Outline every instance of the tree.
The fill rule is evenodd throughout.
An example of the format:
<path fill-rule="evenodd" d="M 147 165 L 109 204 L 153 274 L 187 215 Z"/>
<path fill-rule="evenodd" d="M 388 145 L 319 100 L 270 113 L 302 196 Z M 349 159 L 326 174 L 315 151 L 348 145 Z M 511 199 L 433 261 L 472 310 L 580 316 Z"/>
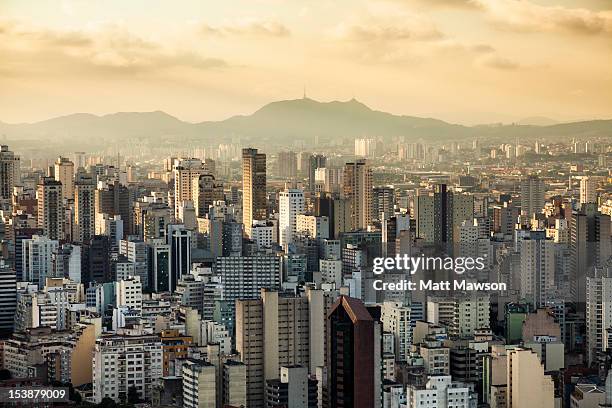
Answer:
<path fill-rule="evenodd" d="M 128 397 L 127 399 L 129 404 L 134 404 L 139 402 L 140 401 L 138 392 L 135 386 L 131 386 L 128 390 Z"/>
<path fill-rule="evenodd" d="M 1 371 L 0 369 L 0 381 L 12 379 L 12 375 L 10 371 L 6 369 L 2 369 Z"/>

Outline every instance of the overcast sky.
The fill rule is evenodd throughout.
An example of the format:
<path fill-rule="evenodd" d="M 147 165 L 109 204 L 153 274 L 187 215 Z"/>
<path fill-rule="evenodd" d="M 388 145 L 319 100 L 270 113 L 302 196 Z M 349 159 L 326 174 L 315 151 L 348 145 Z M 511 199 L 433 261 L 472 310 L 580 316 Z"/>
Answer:
<path fill-rule="evenodd" d="M 249 114 L 270 101 L 301 97 L 305 85 L 308 96 L 318 100 L 346 100 L 354 97 L 375 109 L 401 114 L 434 117 L 467 124 L 509 121 L 532 116 L 544 116 L 559 120 L 612 118 L 612 0 L 203 0 L 158 1 L 152 0 L 0 0 L 0 121 L 12 123 L 40 120 L 76 112 L 107 113 L 119 111 L 142 111 L 163 110 L 185 121 L 221 120 L 236 114 Z"/>

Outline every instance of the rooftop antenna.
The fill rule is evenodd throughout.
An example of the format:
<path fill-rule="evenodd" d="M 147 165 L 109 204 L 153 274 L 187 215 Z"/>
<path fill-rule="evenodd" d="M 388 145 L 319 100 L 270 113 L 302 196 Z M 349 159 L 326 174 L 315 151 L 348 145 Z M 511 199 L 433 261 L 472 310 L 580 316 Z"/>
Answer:
<path fill-rule="evenodd" d="M 307 99 L 306 87 L 304 84 L 303 89 L 303 99 Z"/>

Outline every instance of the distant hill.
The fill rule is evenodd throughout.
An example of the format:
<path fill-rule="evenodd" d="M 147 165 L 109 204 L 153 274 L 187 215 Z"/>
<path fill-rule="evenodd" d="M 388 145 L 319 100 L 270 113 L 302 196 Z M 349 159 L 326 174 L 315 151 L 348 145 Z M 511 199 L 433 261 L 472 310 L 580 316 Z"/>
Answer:
<path fill-rule="evenodd" d="M 558 124 L 559 122 L 553 119 L 545 117 L 537 116 L 532 116 L 534 117 L 530 117 L 524 118 L 518 121 L 517 124 L 522 125 L 544 126 L 548 126 Z"/>
<path fill-rule="evenodd" d="M 245 143 L 280 143 L 296 140 L 311 142 L 316 136 L 320 140 L 332 140 L 339 141 L 360 137 L 380 137 L 387 140 L 397 137 L 404 137 L 408 140 L 459 140 L 469 138 L 493 138 L 503 140 L 513 140 L 517 138 L 575 137 L 612 136 L 612 120 L 602 120 L 555 124 L 544 124 L 546 118 L 526 118 L 527 124 L 466 126 L 448 123 L 437 119 L 398 115 L 373 110 L 357 100 L 325 102 L 304 98 L 269 103 L 250 115 L 232 117 L 222 121 L 210 121 L 198 123 L 185 122 L 163 112 L 123 112 L 100 116 L 84 113 L 79 113 L 55 118 L 35 123 L 11 124 L 0 122 L 0 135 L 6 135 L 9 139 L 32 140 L 63 143 L 70 142 L 76 146 L 93 145 L 134 139 L 173 143 L 183 141 L 221 142 L 238 136 Z"/>

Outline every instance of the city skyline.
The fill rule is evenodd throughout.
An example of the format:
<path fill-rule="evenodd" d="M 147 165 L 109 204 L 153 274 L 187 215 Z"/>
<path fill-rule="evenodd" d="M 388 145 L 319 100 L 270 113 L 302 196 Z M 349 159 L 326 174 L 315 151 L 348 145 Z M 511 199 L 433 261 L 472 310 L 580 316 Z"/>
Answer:
<path fill-rule="evenodd" d="M 1 97 L 0 121 L 11 123 L 30 122 L 77 112 L 104 114 L 119 111 L 166 111 L 186 121 L 220 120 L 236 114 L 248 114 L 270 101 L 297 98 L 304 92 L 318 100 L 347 100 L 355 97 L 373 108 L 398 114 L 440 118 L 451 122 L 467 124 L 516 121 L 536 115 L 562 121 L 610 117 L 611 96 L 605 90 L 612 86 L 612 77 L 606 69 L 612 55 L 608 42 L 612 32 L 612 13 L 608 2 L 592 0 L 582 2 L 578 8 L 572 1 L 500 1 L 482 0 L 425 2 L 418 0 L 315 1 L 307 5 L 269 0 L 255 3 L 240 1 L 224 4 L 184 2 L 179 9 L 160 2 L 147 6 L 147 14 L 142 14 L 143 2 L 97 4 L 85 1 L 46 1 L 32 8 L 29 2 L 3 1 L 0 25 L 0 53 L 4 62 L 0 74 Z"/>

